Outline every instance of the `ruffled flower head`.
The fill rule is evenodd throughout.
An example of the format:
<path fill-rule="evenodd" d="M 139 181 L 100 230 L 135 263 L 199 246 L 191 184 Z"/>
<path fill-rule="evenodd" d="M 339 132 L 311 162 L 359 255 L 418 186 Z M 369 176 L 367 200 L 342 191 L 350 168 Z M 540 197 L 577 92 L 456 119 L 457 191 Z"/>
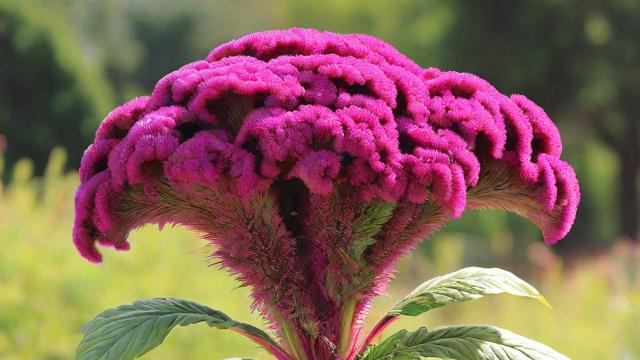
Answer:
<path fill-rule="evenodd" d="M 256 308 L 281 329 L 285 323 L 296 331 L 304 347 L 322 358 L 330 358 L 341 332 L 344 304 L 354 300 L 353 328 L 357 329 L 372 297 L 384 291 L 397 259 L 449 220 L 460 216 L 465 209 L 505 209 L 529 218 L 540 227 L 547 243 L 552 244 L 565 236 L 573 223 L 580 196 L 573 168 L 560 159 L 562 147 L 558 130 L 542 109 L 522 95 L 504 96 L 486 81 L 474 75 L 430 68 L 424 69 L 382 41 L 366 35 L 346 35 L 302 29 L 253 33 L 214 49 L 205 59 L 188 64 L 161 79 L 149 97 L 138 97 L 112 111 L 100 125 L 93 144 L 85 151 L 80 170 L 81 184 L 77 192 L 73 240 L 82 256 L 95 263 L 103 260 L 95 245 L 128 250 L 127 233 L 145 223 L 178 223 L 200 232 L 215 248 L 214 259 L 252 288 Z"/>

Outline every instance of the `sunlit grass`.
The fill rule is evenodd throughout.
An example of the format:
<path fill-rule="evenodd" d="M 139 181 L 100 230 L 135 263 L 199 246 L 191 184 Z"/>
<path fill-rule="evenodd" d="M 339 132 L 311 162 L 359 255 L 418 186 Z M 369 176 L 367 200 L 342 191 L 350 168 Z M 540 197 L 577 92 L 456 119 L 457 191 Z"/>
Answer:
<path fill-rule="evenodd" d="M 197 301 L 223 311 L 239 320 L 262 326 L 262 320 L 248 311 L 251 303 L 247 291 L 225 273 L 209 267 L 208 251 L 196 236 L 181 229 L 166 228 L 161 232 L 150 226 L 131 234 L 132 250 L 124 255 L 105 249 L 103 265 L 90 265 L 76 253 L 70 238 L 73 215 L 73 194 L 78 181 L 75 175 L 60 175 L 64 157 L 61 152 L 54 152 L 46 177 L 35 181 L 31 176 L 29 162 L 20 162 L 13 171 L 13 180 L 1 190 L 0 205 L 0 359 L 71 359 L 81 338 L 80 327 L 103 309 L 138 299 L 153 297 L 178 297 Z M 640 359 L 640 280 L 632 276 L 632 269 L 638 269 L 638 259 L 620 259 L 628 254 L 628 248 L 609 255 L 583 262 L 576 270 L 567 271 L 559 262 L 533 280 L 556 308 L 553 312 L 536 302 L 501 296 L 435 310 L 424 316 L 399 320 L 386 334 L 401 327 L 413 328 L 426 325 L 431 328 L 444 324 L 488 323 L 504 327 L 548 344 L 575 359 Z M 269 358 L 251 343 L 235 334 L 198 325 L 174 330 L 162 346 L 142 358 L 149 359 L 219 359 L 230 357 Z M 390 296 L 376 300 L 371 323 L 397 299 L 427 278 L 470 264 L 460 264 L 460 244 L 444 238 L 434 244 L 433 252 L 444 254 L 435 263 L 426 261 L 418 252 L 403 261 L 399 277 L 392 287 Z"/>

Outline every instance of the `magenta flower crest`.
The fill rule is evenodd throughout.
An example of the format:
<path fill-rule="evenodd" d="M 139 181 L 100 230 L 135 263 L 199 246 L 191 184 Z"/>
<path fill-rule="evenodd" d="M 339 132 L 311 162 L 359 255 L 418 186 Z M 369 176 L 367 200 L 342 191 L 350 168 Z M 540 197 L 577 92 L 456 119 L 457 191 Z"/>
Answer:
<path fill-rule="evenodd" d="M 345 35 L 302 29 L 253 33 L 214 49 L 205 59 L 188 64 L 161 79 L 149 97 L 138 97 L 113 110 L 100 125 L 94 141 L 82 157 L 73 240 L 81 255 L 94 263 L 102 260 L 97 244 L 128 251 L 127 233 L 146 223 L 181 224 L 198 232 L 216 248 L 213 259 L 251 288 L 256 307 L 274 326 L 285 352 L 316 359 L 349 358 L 362 343 L 361 325 L 372 298 L 384 291 L 393 273 L 394 263 L 420 241 L 467 209 L 505 209 L 529 218 L 540 227 L 549 245 L 564 237 L 573 223 L 580 196 L 573 168 L 560 159 L 562 147 L 558 130 L 542 109 L 522 95 L 505 96 L 476 75 L 420 67 L 387 44 L 367 35 Z"/>

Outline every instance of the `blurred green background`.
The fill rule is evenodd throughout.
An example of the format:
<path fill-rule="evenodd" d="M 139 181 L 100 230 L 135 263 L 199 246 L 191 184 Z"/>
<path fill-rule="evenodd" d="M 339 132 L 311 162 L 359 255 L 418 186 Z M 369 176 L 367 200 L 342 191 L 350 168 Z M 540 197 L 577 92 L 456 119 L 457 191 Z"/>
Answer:
<path fill-rule="evenodd" d="M 429 0 L 365 1 L 324 0 L 124 1 L 74 1 L 0 0 L 0 305 L 0 359 L 71 359 L 81 336 L 79 328 L 101 310 L 139 298 L 169 296 L 192 299 L 220 309 L 239 319 L 261 326 L 261 320 L 249 312 L 248 294 L 224 273 L 207 267 L 207 250 L 193 235 L 181 229 L 145 228 L 132 234 L 133 251 L 120 255 L 107 250 L 103 266 L 90 265 L 77 255 L 70 240 L 74 191 L 78 181 L 75 169 L 100 120 L 116 105 L 135 96 L 150 92 L 158 78 L 183 64 L 204 57 L 211 48 L 250 32 L 272 28 L 309 27 L 340 32 L 361 32 L 381 37 L 422 65 L 476 73 L 506 93 L 523 93 L 544 107 L 560 128 L 565 146 L 564 158 L 574 166 L 581 183 L 583 198 L 575 226 L 569 236 L 551 249 L 543 245 L 538 230 L 525 220 L 501 212 L 467 213 L 404 260 L 389 297 L 376 301 L 371 321 L 396 299 L 428 277 L 469 265 L 504 267 L 536 284 L 556 307 L 554 312 L 529 301 L 500 297 L 439 309 L 427 317 L 399 321 L 397 327 L 435 326 L 445 323 L 493 323 L 540 340 L 576 359 L 640 359 L 640 250 L 638 246 L 640 207 L 640 0 L 436 1 Z M 201 326 L 177 329 L 160 348 L 148 354 L 144 359 L 251 357 L 268 358 L 243 338 Z"/>

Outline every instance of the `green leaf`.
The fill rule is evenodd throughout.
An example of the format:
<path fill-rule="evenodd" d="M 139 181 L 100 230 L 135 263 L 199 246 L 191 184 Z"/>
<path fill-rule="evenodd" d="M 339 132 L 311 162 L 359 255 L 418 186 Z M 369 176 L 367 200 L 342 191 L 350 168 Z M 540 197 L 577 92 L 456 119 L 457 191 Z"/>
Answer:
<path fill-rule="evenodd" d="M 550 307 L 545 298 L 532 286 L 508 271 L 496 268 L 489 268 L 469 267 L 425 282 L 413 291 L 389 311 L 388 316 L 397 316 L 401 315 L 416 316 L 433 309 L 455 302 L 479 299 L 486 295 L 506 293 L 508 294 L 536 299 Z"/>
<path fill-rule="evenodd" d="M 370 346 L 358 356 L 358 360 L 416 360 L 428 358 L 433 358 L 463 360 L 568 360 L 568 358 L 545 345 L 500 328 L 479 325 L 477 326 L 451 326 L 439 328 L 430 332 L 424 327 L 412 332 L 403 329 L 377 345 Z"/>
<path fill-rule="evenodd" d="M 361 207 L 358 215 L 351 225 L 353 234 L 352 243 L 352 258 L 358 261 L 362 261 L 362 255 L 369 246 L 375 243 L 374 236 L 380 231 L 382 227 L 391 217 L 396 207 L 395 204 L 379 200 L 375 200 Z"/>
<path fill-rule="evenodd" d="M 135 302 L 129 305 L 123 305 L 104 311 L 82 328 L 85 335 L 78 348 L 76 354 L 76 360 L 127 360 L 136 358 L 149 351 L 161 344 L 172 329 L 177 325 L 184 326 L 204 322 L 211 327 L 222 329 L 228 329 L 241 333 L 271 350 L 276 349 L 281 350 L 275 342 L 263 331 L 253 326 L 235 321 L 224 313 L 190 301 L 170 298 L 154 298 Z"/>

